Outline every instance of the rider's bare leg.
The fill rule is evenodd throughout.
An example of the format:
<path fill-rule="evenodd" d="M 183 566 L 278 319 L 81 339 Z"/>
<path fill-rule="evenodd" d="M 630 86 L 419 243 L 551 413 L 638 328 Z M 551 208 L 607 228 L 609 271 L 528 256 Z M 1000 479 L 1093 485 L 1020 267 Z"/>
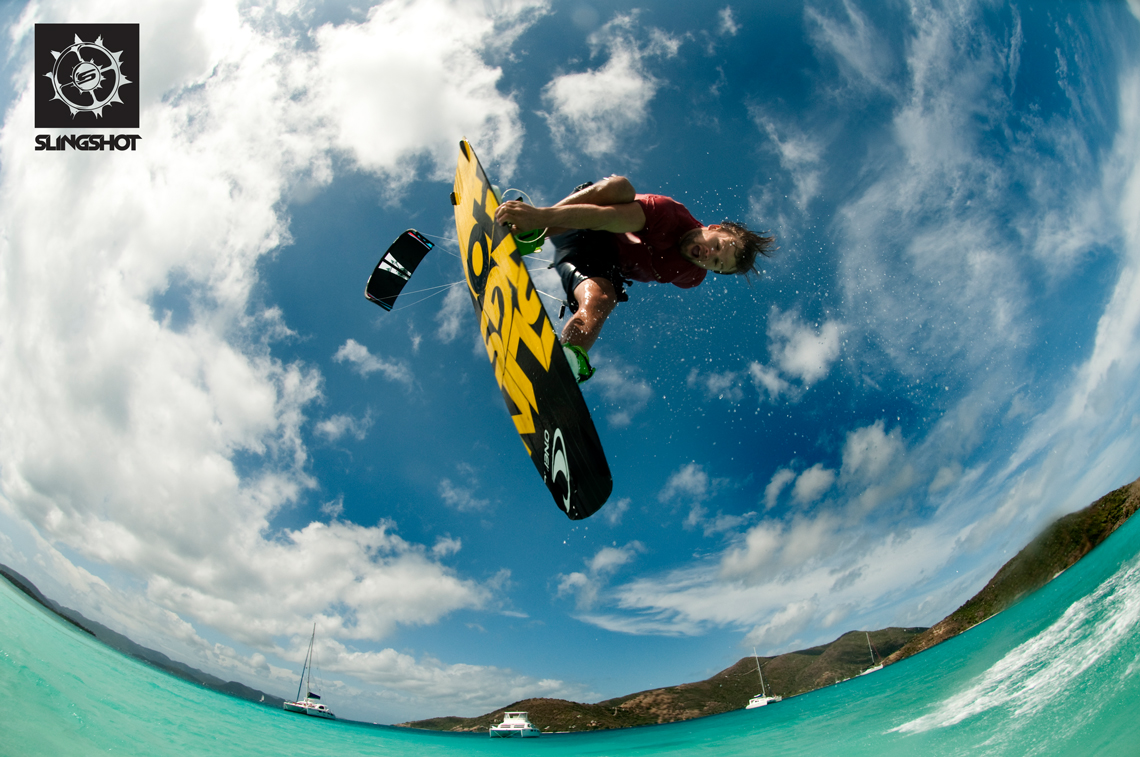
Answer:
<path fill-rule="evenodd" d="M 566 324 L 562 333 L 562 343 L 577 346 L 588 352 L 598 337 L 604 323 L 617 304 L 617 294 L 613 285 L 608 279 L 596 277 L 582 281 L 574 290 L 574 296 L 578 303 L 578 309 Z"/>

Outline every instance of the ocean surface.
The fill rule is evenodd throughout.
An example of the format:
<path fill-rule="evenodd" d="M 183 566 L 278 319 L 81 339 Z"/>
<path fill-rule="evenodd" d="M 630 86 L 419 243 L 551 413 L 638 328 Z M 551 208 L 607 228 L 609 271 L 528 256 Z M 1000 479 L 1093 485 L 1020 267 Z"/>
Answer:
<path fill-rule="evenodd" d="M 1140 755 L 1140 519 L 1133 519 L 1082 561 L 1024 602 L 947 643 L 884 670 L 763 708 L 675 724 L 586 734 L 550 735 L 524 741 L 491 740 L 487 735 L 438 734 L 342 721 L 322 721 L 231 698 L 186 683 L 119 654 L 56 618 L 0 580 L 0 689 L 9 697 L 0 720 L 0 752 L 4 757 L 114 755 L 370 755 L 843 755 Z"/>

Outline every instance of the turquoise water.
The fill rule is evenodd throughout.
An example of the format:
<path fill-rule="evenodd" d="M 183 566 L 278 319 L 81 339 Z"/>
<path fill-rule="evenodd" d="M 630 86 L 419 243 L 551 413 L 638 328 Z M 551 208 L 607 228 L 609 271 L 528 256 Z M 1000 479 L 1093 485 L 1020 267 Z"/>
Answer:
<path fill-rule="evenodd" d="M 57 620 L 4 582 L 0 582 L 0 687 L 10 698 L 0 719 L 0 753 L 6 757 L 110 755 L 462 755 L 466 754 L 555 755 L 863 755 L 1140 755 L 1140 518 L 1126 525 L 1090 555 L 1028 600 L 957 638 L 885 670 L 755 711 L 744 711 L 678 724 L 589 734 L 557 735 L 526 741 L 491 741 L 486 735 L 445 735 L 302 717 L 213 693 L 183 682 L 123 656 Z"/>

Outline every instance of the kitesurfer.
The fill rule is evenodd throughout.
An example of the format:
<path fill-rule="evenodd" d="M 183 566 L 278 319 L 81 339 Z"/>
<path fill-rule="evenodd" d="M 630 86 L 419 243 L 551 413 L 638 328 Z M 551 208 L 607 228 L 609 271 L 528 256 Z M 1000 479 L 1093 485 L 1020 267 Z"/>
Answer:
<path fill-rule="evenodd" d="M 757 271 L 756 258 L 773 254 L 775 238 L 752 232 L 743 224 L 726 221 L 705 227 L 679 202 L 663 195 L 637 194 L 627 177 L 611 176 L 596 183 L 586 183 L 552 207 L 536 207 L 521 201 L 506 201 L 497 208 L 495 221 L 508 226 L 518 235 L 543 228 L 555 247 L 554 266 L 560 275 L 573 314 L 563 328 L 562 343 L 571 367 L 576 369 L 579 383 L 594 374 L 587 355 L 597 338 L 605 321 L 618 303 L 629 300 L 624 287 L 634 281 L 670 283 L 682 288 L 694 288 L 704 280 L 708 271 L 728 275 L 748 275 Z"/>

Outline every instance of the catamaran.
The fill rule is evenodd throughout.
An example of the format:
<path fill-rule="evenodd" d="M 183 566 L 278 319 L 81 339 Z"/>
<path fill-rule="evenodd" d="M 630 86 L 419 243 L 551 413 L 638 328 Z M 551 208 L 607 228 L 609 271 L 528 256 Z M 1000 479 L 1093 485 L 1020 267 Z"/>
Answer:
<path fill-rule="evenodd" d="M 540 736 L 540 730 L 529 721 L 527 712 L 506 712 L 501 723 L 491 726 L 489 730 L 491 737 L 519 737 L 524 738 Z"/>
<path fill-rule="evenodd" d="M 863 671 L 858 675 L 863 675 L 881 670 L 883 667 L 883 663 L 881 659 L 876 665 L 876 658 L 874 649 L 869 638 L 869 633 L 865 632 L 866 633 L 869 650 L 871 654 L 872 667 L 871 667 Z"/>
<path fill-rule="evenodd" d="M 782 701 L 782 696 L 772 695 L 766 695 L 766 691 L 761 669 L 755 647 L 754 649 L 754 655 L 761 684 L 761 694 L 750 699 L 749 703 L 747 704 L 746 709 L 752 709 L 768 705 L 770 703 Z"/>
<path fill-rule="evenodd" d="M 297 701 L 287 701 L 283 703 L 283 708 L 287 711 L 335 720 L 335 714 L 325 705 L 319 702 L 320 696 L 312 691 L 310 682 L 313 663 L 313 653 L 315 637 L 315 623 L 313 633 L 302 672 L 297 695 Z M 301 695 L 302 689 L 306 691 L 306 695 L 302 700 Z"/>

